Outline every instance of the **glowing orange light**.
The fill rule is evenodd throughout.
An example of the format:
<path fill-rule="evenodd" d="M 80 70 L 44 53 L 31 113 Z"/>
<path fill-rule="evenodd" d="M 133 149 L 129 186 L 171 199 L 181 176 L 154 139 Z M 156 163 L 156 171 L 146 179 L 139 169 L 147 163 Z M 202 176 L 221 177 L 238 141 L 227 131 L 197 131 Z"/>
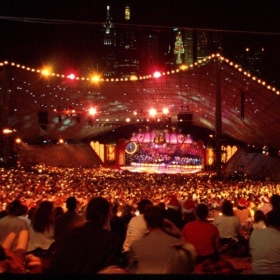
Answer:
<path fill-rule="evenodd" d="M 96 112 L 96 108 L 91 107 L 89 110 L 89 114 L 91 115 L 95 115 L 97 111 Z"/>
<path fill-rule="evenodd" d="M 43 69 L 41 72 L 43 75 L 48 76 L 50 75 L 50 70 L 48 69 Z"/>
<path fill-rule="evenodd" d="M 155 78 L 157 78 L 161 77 L 161 73 L 157 71 L 153 74 L 154 79 Z"/>
<path fill-rule="evenodd" d="M 162 114 L 168 114 L 169 113 L 169 109 L 167 108 L 163 108 L 162 112 L 164 113 Z"/>
<path fill-rule="evenodd" d="M 131 77 L 130 75 L 130 80 L 133 81 L 139 80 L 138 79 L 136 75 L 132 75 Z"/>
<path fill-rule="evenodd" d="M 21 143 L 21 139 L 20 138 L 16 138 L 15 141 L 17 144 Z"/>
<path fill-rule="evenodd" d="M 92 76 L 91 80 L 94 82 L 96 82 L 96 83 L 100 81 L 100 77 L 97 75 L 93 75 L 95 76 Z"/>
<path fill-rule="evenodd" d="M 63 139 L 59 139 L 59 143 L 62 144 L 64 143 L 64 140 Z"/>
<path fill-rule="evenodd" d="M 157 114 L 157 113 L 156 109 L 152 108 L 149 110 L 149 115 L 153 117 Z"/>

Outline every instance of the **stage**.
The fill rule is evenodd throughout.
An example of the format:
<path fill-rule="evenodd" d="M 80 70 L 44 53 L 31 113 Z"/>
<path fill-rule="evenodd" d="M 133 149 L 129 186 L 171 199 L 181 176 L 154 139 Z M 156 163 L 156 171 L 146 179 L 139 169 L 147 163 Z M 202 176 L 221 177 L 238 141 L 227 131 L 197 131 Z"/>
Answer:
<path fill-rule="evenodd" d="M 125 166 L 119 167 L 123 170 L 126 170 L 131 172 L 146 173 L 170 174 L 191 174 L 199 172 L 201 172 L 203 169 L 202 165 L 173 165 L 157 164 L 143 163 L 139 164 L 133 163 L 129 166 Z"/>

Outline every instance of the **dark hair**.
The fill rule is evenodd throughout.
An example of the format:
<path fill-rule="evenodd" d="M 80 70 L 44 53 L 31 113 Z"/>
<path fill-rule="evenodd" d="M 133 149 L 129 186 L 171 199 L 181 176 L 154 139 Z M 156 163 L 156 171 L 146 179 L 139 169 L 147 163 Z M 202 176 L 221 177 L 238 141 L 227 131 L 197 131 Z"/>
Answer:
<path fill-rule="evenodd" d="M 199 203 L 196 208 L 195 212 L 198 219 L 204 221 L 205 221 L 208 215 L 208 209 L 207 205 L 203 203 Z"/>
<path fill-rule="evenodd" d="M 234 216 L 233 208 L 232 205 L 231 201 L 227 200 L 224 200 L 222 204 L 221 211 L 223 215 L 228 216 Z"/>
<path fill-rule="evenodd" d="M 35 207 L 31 207 L 28 211 L 27 215 L 30 220 L 33 220 L 35 214 L 37 210 L 37 208 Z"/>
<path fill-rule="evenodd" d="M 8 215 L 8 211 L 4 210 L 0 211 L 0 219 Z"/>
<path fill-rule="evenodd" d="M 156 206 L 151 206 L 147 208 L 146 209 L 144 212 L 144 218 L 146 222 L 148 227 L 155 229 L 156 228 L 163 228 L 164 216 L 164 211 L 163 209 Z"/>
<path fill-rule="evenodd" d="M 17 216 L 21 215 L 22 209 L 22 205 L 20 201 L 21 200 L 16 199 L 10 203 L 7 208 L 9 214 Z"/>
<path fill-rule="evenodd" d="M 143 212 L 144 212 L 147 206 L 151 206 L 154 204 L 148 199 L 143 199 L 138 203 L 137 207 L 141 215 Z"/>
<path fill-rule="evenodd" d="M 261 221 L 263 221 L 267 226 L 267 220 L 265 215 L 263 211 L 261 210 L 256 210 L 254 214 L 254 222 L 257 223 Z"/>
<path fill-rule="evenodd" d="M 63 214 L 64 214 L 64 209 L 60 206 L 56 206 L 53 211 L 54 213 L 54 219 L 56 219 Z"/>
<path fill-rule="evenodd" d="M 103 227 L 103 225 L 110 213 L 110 204 L 105 198 L 101 197 L 93 197 L 89 202 L 86 208 L 86 218 L 87 220 L 96 222 L 102 225 Z"/>
<path fill-rule="evenodd" d="M 271 203 L 273 209 L 280 208 L 280 196 L 277 194 L 273 194 L 270 199 L 270 203 Z"/>
<path fill-rule="evenodd" d="M 276 209 L 269 211 L 266 216 L 267 218 L 267 224 L 270 226 L 280 227 L 280 209 Z"/>
<path fill-rule="evenodd" d="M 75 210 L 77 205 L 77 201 L 75 197 L 71 196 L 72 197 L 68 197 L 66 201 L 66 208 L 71 211 L 74 211 Z"/>
<path fill-rule="evenodd" d="M 42 233 L 46 231 L 45 230 L 49 229 L 53 223 L 52 214 L 53 207 L 53 203 L 51 201 L 47 201 L 47 200 L 40 203 L 38 208 L 35 213 L 33 219 L 31 223 L 34 230 L 34 231 Z"/>

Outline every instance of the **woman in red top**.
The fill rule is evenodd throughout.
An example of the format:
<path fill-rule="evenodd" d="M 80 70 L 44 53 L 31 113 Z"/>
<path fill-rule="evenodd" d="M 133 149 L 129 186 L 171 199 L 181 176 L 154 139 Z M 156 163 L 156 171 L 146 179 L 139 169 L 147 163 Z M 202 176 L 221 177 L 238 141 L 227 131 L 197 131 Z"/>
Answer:
<path fill-rule="evenodd" d="M 217 228 L 213 225 L 207 221 L 208 212 L 208 208 L 206 204 L 201 203 L 197 205 L 195 212 L 196 218 L 197 220 L 186 224 L 183 229 L 181 233 L 181 238 L 185 241 L 194 245 L 197 253 L 197 263 L 199 263 L 205 259 L 217 259 L 218 257 L 219 236 L 219 232 Z"/>

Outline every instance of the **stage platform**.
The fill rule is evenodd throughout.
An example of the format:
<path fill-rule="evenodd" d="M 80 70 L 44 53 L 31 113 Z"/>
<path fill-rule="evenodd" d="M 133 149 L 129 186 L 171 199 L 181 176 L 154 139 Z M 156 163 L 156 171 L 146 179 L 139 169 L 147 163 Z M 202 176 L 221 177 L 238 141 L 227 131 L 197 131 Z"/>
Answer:
<path fill-rule="evenodd" d="M 201 165 L 175 165 L 155 164 L 144 163 L 136 164 L 138 163 L 133 163 L 129 166 L 125 166 L 119 167 L 123 170 L 126 170 L 131 172 L 146 173 L 170 174 L 190 174 L 200 172 L 204 169 Z"/>

